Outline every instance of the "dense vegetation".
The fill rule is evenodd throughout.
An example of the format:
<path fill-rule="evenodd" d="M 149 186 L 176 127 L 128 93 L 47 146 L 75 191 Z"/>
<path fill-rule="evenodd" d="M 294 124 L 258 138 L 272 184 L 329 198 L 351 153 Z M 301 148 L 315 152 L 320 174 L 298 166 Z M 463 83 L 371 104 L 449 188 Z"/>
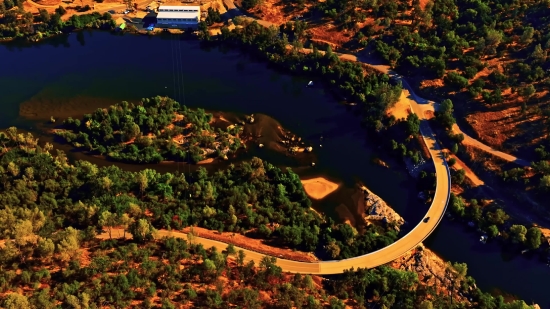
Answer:
<path fill-rule="evenodd" d="M 203 167 L 193 174 L 161 174 L 149 169 L 137 173 L 124 171 L 115 166 L 100 168 L 86 161 L 79 161 L 72 165 L 68 164 L 64 153 L 60 152 L 54 157 L 47 151 L 51 146 L 42 149 L 31 135 L 17 134 L 16 128 L 11 128 L 0 136 L 5 151 L 0 160 L 1 174 L 0 198 L 4 215 L 9 214 L 15 221 L 4 222 L 2 226 L 12 226 L 18 220 L 30 220 L 25 211 L 40 214 L 44 221 L 40 228 L 34 231 L 39 235 L 48 235 L 60 229 L 71 227 L 86 229 L 92 236 L 94 229 L 102 227 L 124 226 L 131 231 L 142 223 L 158 228 L 170 228 L 179 229 L 194 225 L 214 230 L 247 233 L 269 240 L 275 244 L 310 251 L 317 250 L 320 255 L 336 259 L 356 256 L 390 245 L 398 236 L 391 227 L 372 226 L 363 233 L 359 233 L 347 224 L 335 224 L 332 220 L 324 221 L 310 208 L 311 202 L 304 192 L 300 179 L 290 170 L 284 171 L 258 159 L 209 174 Z"/>
<path fill-rule="evenodd" d="M 415 273 L 396 270 L 385 266 L 372 270 L 360 270 L 346 273 L 329 281 L 307 275 L 297 275 L 284 274 L 274 258 L 265 257 L 258 265 L 251 261 L 246 263 L 244 252 L 235 250 L 230 244 L 223 253 L 215 248 L 206 249 L 201 245 L 193 244 L 179 238 L 164 238 L 156 242 L 104 240 L 80 240 L 78 230 L 68 229 L 51 235 L 55 240 L 45 240 L 39 237 L 33 239 L 16 237 L 13 242 L 8 241 L 0 251 L 0 265 L 4 271 L 0 275 L 0 290 L 3 294 L 0 303 L 5 309 L 97 308 L 176 308 L 177 304 L 182 304 L 189 308 L 228 308 L 234 306 L 249 308 L 345 308 L 344 301 L 358 308 L 369 308 L 375 305 L 385 308 L 465 308 L 463 304 L 453 302 L 445 295 L 438 293 L 432 288 L 424 288 Z M 504 304 L 502 297 L 494 298 L 475 289 L 470 294 L 476 308 L 521 309 L 531 308 L 522 301 Z M 20 249 L 38 245 L 37 253 L 22 261 L 18 257 Z M 473 280 L 463 274 L 460 282 L 465 290 L 473 285 Z"/>
<path fill-rule="evenodd" d="M 439 308 L 443 309 L 464 308 L 489 309 L 523 309 L 534 308 L 519 300 L 506 303 L 502 296 L 494 297 L 479 290 L 475 285 L 475 280 L 471 277 L 466 275 L 467 267 L 463 264 L 456 264 L 448 268 L 455 274 L 454 285 L 470 299 L 469 304 L 454 301 L 445 293 L 438 292 L 437 287 L 422 285 L 416 273 L 403 271 L 384 266 L 369 270 L 359 268 L 355 271 L 348 271 L 334 280 L 326 282 L 325 286 L 329 293 L 345 299 L 349 297 L 355 300 L 360 308 L 411 308 L 428 309 Z"/>
<path fill-rule="evenodd" d="M 386 26 L 375 31 L 373 26 L 362 30 L 364 34 L 376 37 L 376 48 L 382 56 L 400 70 L 411 71 L 421 68 L 437 77 L 443 78 L 446 85 L 459 91 L 467 89 L 473 97 L 489 104 L 498 104 L 503 102 L 502 91 L 511 87 L 521 95 L 526 105 L 537 90 L 549 89 L 548 74 L 544 70 L 550 68 L 546 62 L 547 50 L 550 46 L 550 34 L 548 24 L 550 12 L 547 1 L 534 0 L 525 2 L 497 1 L 490 2 L 462 0 L 439 0 L 428 3 L 423 9 L 418 1 L 413 1 L 411 6 L 400 2 L 390 5 L 379 3 L 374 4 L 373 11 L 378 13 L 376 17 L 385 22 Z M 476 74 L 487 66 L 487 61 L 495 57 L 510 57 L 511 61 L 505 64 L 504 73 L 495 69 L 487 76 L 476 78 Z M 397 23 L 393 20 L 412 20 L 410 24 Z"/>
<path fill-rule="evenodd" d="M 67 11 L 61 6 L 55 10 L 55 14 L 50 14 L 44 9 L 40 9 L 40 14 L 33 16 L 32 13 L 24 11 L 23 6 L 24 1 L 20 0 L 5 0 L 0 2 L 0 39 L 22 38 L 26 38 L 30 40 L 38 40 L 44 37 L 48 37 L 61 31 L 64 32 L 85 28 L 106 29 L 112 30 L 116 26 L 110 14 L 108 13 L 100 14 L 96 12 L 88 14 L 78 15 L 73 15 L 65 23 L 61 18 Z"/>
<path fill-rule="evenodd" d="M 487 2 L 476 0 L 440 0 L 430 1 L 422 5 L 420 0 L 414 1 L 368 1 L 359 3 L 336 1 L 327 1 L 313 7 L 313 12 L 318 12 L 350 29 L 356 30 L 356 36 L 350 43 L 362 46 L 372 43 L 380 55 L 400 71 L 414 73 L 418 73 L 420 68 L 423 75 L 444 78 L 444 82 L 451 90 L 458 91 L 467 90 L 473 98 L 490 105 L 497 105 L 506 101 L 502 91 L 511 87 L 525 105 L 529 105 L 535 93 L 549 88 L 547 53 L 550 46 L 550 9 L 546 0 L 515 1 L 499 0 Z M 496 57 L 509 59 L 503 65 L 503 71 L 493 67 L 491 73 L 476 77 L 477 73 L 488 66 L 488 61 Z M 357 24 L 368 18 L 374 18 L 375 24 L 370 23 L 362 29 L 357 29 Z M 545 116 L 548 122 L 549 110 L 532 110 Z"/>
<path fill-rule="evenodd" d="M 325 291 L 309 276 L 283 275 L 274 258 L 264 258 L 257 268 L 253 263 L 245 263 L 245 255 L 229 246 L 224 253 L 189 244 L 183 239 L 167 239 L 152 243 L 157 228 L 179 228 L 192 224 L 220 230 L 253 231 L 263 237 L 294 248 L 314 249 L 316 245 L 332 258 L 349 257 L 390 243 L 396 235 L 376 227 L 360 235 L 347 224 L 338 225 L 324 221 L 309 209 L 310 202 L 305 195 L 297 175 L 289 171 L 284 172 L 258 159 L 209 176 L 203 168 L 191 175 L 159 174 L 149 169 L 138 173 L 125 172 L 115 167 L 99 168 L 83 160 L 71 165 L 60 150 L 55 157 L 48 153 L 52 145 L 39 146 L 31 134 L 24 135 L 11 128 L 0 139 L 2 145 L 0 163 L 0 231 L 1 235 L 0 264 L 0 290 L 5 293 L 0 303 L 7 309 L 36 308 L 97 308 L 102 307 L 175 308 L 175 303 L 185 303 L 192 307 L 225 308 L 234 305 L 250 308 L 273 307 L 344 308 L 342 301 L 352 297 L 360 309 L 376 304 L 382 307 L 417 308 L 465 308 L 466 304 L 451 301 L 449 297 L 423 285 L 415 274 L 385 267 L 337 276 L 327 283 Z M 472 308 L 530 308 L 520 301 L 505 305 L 500 297 L 495 299 L 473 287 L 473 280 L 462 273 L 457 285 L 473 301 Z M 131 242 L 122 243 L 115 239 L 98 242 L 96 235 L 101 228 L 107 232 L 102 238 L 110 238 L 114 226 L 122 227 L 133 235 Z"/>
<path fill-rule="evenodd" d="M 63 122 L 63 130 L 57 130 L 56 134 L 62 137 L 76 147 L 100 154 L 105 154 L 110 158 L 115 160 L 136 163 L 157 163 L 164 160 L 184 161 L 191 163 L 196 163 L 208 157 L 224 157 L 244 146 L 238 137 L 241 127 L 237 126 L 230 126 L 225 130 L 211 128 L 209 124 L 212 119 L 212 114 L 206 113 L 203 109 L 192 110 L 180 105 L 171 98 L 158 97 L 143 99 L 137 104 L 125 102 L 111 106 L 107 109 L 98 109 L 92 114 L 87 114 L 81 119 L 75 119 L 69 118 Z"/>
<path fill-rule="evenodd" d="M 0 303 L 6 309 L 92 308 L 174 308 L 182 304 L 189 308 L 227 308 L 234 306 L 249 308 L 291 308 L 295 306 L 310 308 L 344 308 L 343 302 L 328 294 L 309 276 L 292 276 L 283 274 L 280 268 L 274 265 L 276 259 L 266 258 L 258 265 L 245 263 L 243 251 L 236 252 L 230 245 L 223 253 L 214 248 L 205 250 L 201 245 L 191 245 L 184 239 L 166 238 L 158 242 L 135 242 L 97 241 L 81 242 L 73 236 L 65 236 L 60 232 L 53 237 L 59 237 L 60 253 L 44 250 L 22 263 L 17 259 L 16 247 L 13 243 L 0 251 L 3 258 L 0 262 L 4 270 L 0 275 L 2 293 L 12 290 L 16 292 L 4 296 Z M 72 241 L 71 256 L 63 260 L 63 240 Z M 19 274 L 15 274 L 18 266 L 24 270 Z M 93 245 L 95 250 L 90 254 L 86 253 Z M 51 288 L 39 288 L 44 284 Z"/>

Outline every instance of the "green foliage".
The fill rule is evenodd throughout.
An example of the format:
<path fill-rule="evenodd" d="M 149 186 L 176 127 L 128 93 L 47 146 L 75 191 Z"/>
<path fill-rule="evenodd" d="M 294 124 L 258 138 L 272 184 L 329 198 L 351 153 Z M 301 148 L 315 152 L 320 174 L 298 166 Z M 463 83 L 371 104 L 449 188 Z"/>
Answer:
<path fill-rule="evenodd" d="M 89 227 L 106 228 L 110 235 L 111 227 L 123 225 L 139 243 L 152 240 L 156 229 L 167 228 L 179 229 L 194 225 L 204 227 L 212 230 L 253 233 L 280 245 L 310 251 L 325 247 L 328 242 L 335 241 L 342 249 L 337 258 L 346 258 L 374 251 L 391 243 L 397 239 L 395 231 L 373 226 L 362 234 L 350 231 L 347 224 L 336 224 L 330 220 L 326 222 L 310 209 L 311 202 L 304 191 L 299 177 L 289 169 L 284 171 L 257 158 L 211 174 L 201 167 L 193 174 L 160 174 L 153 170 L 147 169 L 137 173 L 124 171 L 114 166 L 100 168 L 86 161 L 77 161 L 74 166 L 67 163 L 65 155 L 61 152 L 55 157 L 36 146 L 32 149 L 6 137 L 5 146 L 14 147 L 1 156 L 0 165 L 5 172 L 0 185 L 0 198 L 3 202 L 1 210 L 10 215 L 16 206 L 29 212 L 12 215 L 22 220 L 21 225 L 11 225 L 3 221 L 0 211 L 0 223 L 7 228 L 3 232 L 13 236 L 16 231 L 25 242 L 20 245 L 34 249 L 37 245 L 39 253 L 45 257 L 51 256 L 51 246 L 47 239 L 37 241 L 32 234 L 48 235 L 54 231 L 67 228 L 65 232 L 59 234 L 56 248 L 61 260 L 66 263 L 73 260 L 80 238 L 72 227 L 84 229 Z M 17 136 L 16 128 L 10 128 L 5 136 Z M 24 251 L 14 252 L 13 258 L 26 256 Z M 30 136 L 26 141 L 32 145 L 37 141 Z M 31 177 L 33 185 L 29 187 L 27 179 Z M 44 213 L 53 214 L 44 218 Z M 34 218 L 27 223 L 25 218 Z"/>
<path fill-rule="evenodd" d="M 457 216 L 471 221 L 478 225 L 478 227 L 485 231 L 490 238 L 496 238 L 504 231 L 503 224 L 510 219 L 509 215 L 501 208 L 497 208 L 491 211 L 486 207 L 483 209 L 478 205 L 476 200 L 471 200 L 469 207 L 462 198 L 451 193 L 449 204 L 450 209 L 453 214 Z M 530 249 L 538 249 L 542 244 L 542 234 L 539 228 L 535 227 L 527 228 L 522 225 L 512 225 L 507 232 L 502 234 L 509 235 L 511 243 L 523 245 Z"/>
<path fill-rule="evenodd" d="M 202 109 L 192 110 L 180 105 L 174 100 L 157 96 L 149 99 L 143 99 L 136 105 L 125 102 L 111 106 L 107 109 L 98 109 L 92 114 L 87 114 L 81 119 L 68 118 L 63 123 L 65 130 L 57 130 L 56 134 L 75 146 L 89 151 L 93 153 L 106 154 L 109 158 L 119 161 L 135 163 L 156 163 L 165 160 L 185 161 L 189 163 L 196 163 L 208 157 L 215 156 L 218 152 L 230 154 L 236 152 L 242 144 L 238 138 L 240 127 L 230 127 L 225 130 L 216 130 L 210 127 L 209 123 L 212 118 L 212 114 L 207 113 Z"/>
<path fill-rule="evenodd" d="M 455 72 L 448 72 L 444 79 L 445 83 L 450 85 L 458 90 L 462 90 L 468 86 L 468 79 Z"/>
<path fill-rule="evenodd" d="M 522 244 L 525 243 L 526 239 L 527 230 L 525 226 L 521 225 L 512 225 L 510 228 L 510 235 L 512 243 L 518 244 Z"/>
<path fill-rule="evenodd" d="M 221 22 L 222 20 L 221 16 L 218 10 L 211 7 L 209 7 L 207 11 L 207 17 L 205 21 L 208 25 L 212 25 L 212 24 Z"/>
<path fill-rule="evenodd" d="M 453 112 L 453 104 L 451 100 L 449 99 L 444 99 L 440 104 L 438 112 L 437 110 L 436 119 L 449 131 L 456 122 L 452 114 Z"/>
<path fill-rule="evenodd" d="M 60 31 L 71 31 L 75 29 L 89 28 L 110 30 L 114 29 L 114 22 L 110 15 L 102 15 L 96 12 L 90 14 L 74 15 L 65 22 L 60 17 L 66 13 L 64 8 L 60 6 L 55 11 L 55 13 L 50 15 L 44 10 L 40 10 L 39 16 L 35 17 L 30 12 L 26 12 L 21 8 L 8 11 L 0 20 L 0 38 L 25 38 L 29 40 L 37 40 L 55 34 Z"/>
<path fill-rule="evenodd" d="M 10 309 L 30 309 L 31 307 L 27 298 L 27 297 L 18 293 L 10 293 L 5 299 L 3 303 L 3 308 Z"/>
<path fill-rule="evenodd" d="M 158 241 L 139 244 L 132 241 L 121 243 L 109 250 L 96 250 L 91 254 L 89 263 L 81 265 L 77 262 L 72 263 L 62 272 L 58 270 L 54 276 L 48 277 L 40 275 L 43 271 L 38 268 L 25 266 L 33 279 L 53 287 L 44 289 L 31 289 L 26 287 L 18 293 L 5 293 L 0 299 L 0 304 L 6 309 L 51 308 L 58 304 L 65 308 L 89 308 L 112 307 L 175 308 L 180 303 L 189 308 L 265 308 L 274 306 L 288 308 L 345 308 L 344 302 L 351 298 L 361 306 L 372 305 L 391 308 L 401 303 L 405 308 L 460 308 L 451 304 L 447 296 L 425 286 L 420 282 L 416 273 L 399 270 L 386 266 L 370 269 L 351 270 L 323 282 L 322 286 L 316 285 L 310 275 L 287 276 L 276 264 L 276 258 L 264 257 L 257 265 L 252 261 L 234 264 L 228 257 L 221 255 L 214 248 L 205 249 L 200 245 L 193 245 L 180 238 L 163 238 Z M 470 292 L 469 296 L 478 308 L 496 308 L 497 303 L 501 309 L 522 308 L 531 308 L 521 301 L 515 301 L 508 304 L 473 287 L 475 282 L 471 279 L 465 280 L 467 267 L 463 264 L 454 264 L 453 271 L 463 284 L 460 288 Z M 2 260 L 2 287 L 23 287 L 19 276 L 15 273 L 13 264 L 9 264 Z M 260 297 L 260 293 L 270 295 L 269 299 Z M 96 240 L 88 245 L 98 245 Z"/>
<path fill-rule="evenodd" d="M 526 236 L 526 240 L 525 241 L 528 248 L 533 249 L 537 249 L 541 246 L 543 237 L 542 234 L 541 230 L 537 227 L 532 227 L 527 230 Z"/>
<path fill-rule="evenodd" d="M 413 135 L 417 135 L 420 131 L 420 120 L 416 114 L 412 113 L 407 116 L 407 133 Z"/>

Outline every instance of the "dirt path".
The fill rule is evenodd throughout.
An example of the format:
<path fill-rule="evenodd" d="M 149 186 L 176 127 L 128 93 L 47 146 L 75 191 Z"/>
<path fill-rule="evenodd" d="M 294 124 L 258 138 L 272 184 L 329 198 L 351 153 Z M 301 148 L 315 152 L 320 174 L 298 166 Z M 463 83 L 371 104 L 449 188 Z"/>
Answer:
<path fill-rule="evenodd" d="M 454 158 L 456 161 L 455 166 L 454 164 L 452 168 L 457 170 L 460 169 L 464 169 L 465 173 L 465 175 L 472 183 L 475 187 L 479 186 L 483 186 L 485 183 L 461 160 L 447 149 L 444 149 L 443 152 L 445 152 L 450 158 Z"/>
<path fill-rule="evenodd" d="M 530 162 L 524 160 L 512 155 L 496 150 L 489 146 L 483 143 L 478 140 L 471 137 L 462 131 L 458 126 L 459 125 L 454 124 L 452 129 L 455 134 L 462 133 L 464 136 L 463 144 L 469 145 L 481 150 L 482 150 L 509 162 L 513 162 L 521 166 L 530 166 Z"/>
<path fill-rule="evenodd" d="M 339 54 L 342 59 L 353 61 L 359 61 L 383 73 L 387 74 L 391 77 L 399 81 L 401 81 L 404 88 L 403 91 L 406 91 L 412 103 L 417 105 L 418 109 L 423 111 L 423 114 L 430 113 L 435 113 L 438 104 L 433 101 L 428 100 L 418 97 L 408 82 L 401 76 L 389 68 L 389 66 L 383 65 L 372 65 L 366 61 L 363 57 L 358 57 L 353 55 Z M 463 143 L 470 145 L 509 162 L 515 163 L 521 166 L 530 166 L 530 162 L 500 151 L 496 150 L 463 132 L 456 123 L 453 127 L 453 133 L 458 134 L 460 133 L 464 135 L 464 139 Z"/>
<path fill-rule="evenodd" d="M 71 11 L 62 18 L 67 19 L 74 15 L 82 15 L 94 13 L 94 12 L 103 13 L 113 10 L 118 11 L 126 9 L 128 7 L 124 4 L 116 3 L 96 3 L 92 6 L 96 9 L 83 12 L 73 12 Z M 66 8 L 72 5 L 62 2 L 58 5 L 45 5 L 39 4 L 31 0 L 25 1 L 32 6 L 41 9 L 41 8 L 46 9 L 54 9 L 60 6 Z M 136 1 L 138 8 L 142 8 L 149 4 L 152 0 L 144 0 L 140 1 Z M 113 14 L 113 19 L 118 18 L 114 16 L 127 16 L 122 14 Z"/>
<path fill-rule="evenodd" d="M 27 0 L 26 2 L 35 7 L 40 8 L 56 8 L 60 6 L 64 6 L 63 3 L 58 4 L 60 5 L 42 5 L 35 2 L 31 0 Z"/>

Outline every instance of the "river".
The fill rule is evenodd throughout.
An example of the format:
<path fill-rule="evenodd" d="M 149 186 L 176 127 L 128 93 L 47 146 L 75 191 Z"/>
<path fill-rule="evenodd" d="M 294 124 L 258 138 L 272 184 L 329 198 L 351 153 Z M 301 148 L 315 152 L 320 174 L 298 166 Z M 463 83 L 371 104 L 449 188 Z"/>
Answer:
<path fill-rule="evenodd" d="M 60 119 L 70 116 L 76 117 L 123 100 L 132 101 L 157 95 L 169 95 L 189 107 L 200 107 L 210 111 L 230 112 L 235 119 L 251 113 L 257 114 L 258 125 L 266 136 L 280 125 L 301 137 L 314 148 L 314 154 L 297 160 L 275 151 L 251 147 L 244 157 L 257 156 L 279 166 L 291 166 L 302 177 L 321 175 L 342 183 L 342 188 L 321 202 L 315 202 L 313 207 L 337 218 L 335 207 L 341 203 L 351 203 L 349 193 L 358 179 L 411 222 L 419 222 L 427 206 L 417 202 L 414 184 L 401 167 L 390 160 L 390 165 L 398 168 L 388 169 L 371 162 L 379 145 L 368 139 L 357 118 L 346 107 L 335 102 L 319 88 L 306 88 L 306 80 L 280 74 L 267 69 L 265 63 L 255 63 L 234 51 L 222 52 L 216 49 L 205 51 L 192 41 L 178 41 L 165 37 L 152 37 L 114 34 L 103 32 L 85 31 L 47 40 L 37 44 L 8 43 L 0 46 L 0 127 L 5 128 L 13 125 L 30 130 L 44 141 L 52 138 L 36 128 L 46 128 L 51 116 Z M 503 257 L 497 244 L 480 245 L 476 236 L 461 225 L 444 220 L 437 231 L 425 243 L 446 260 L 468 263 L 468 273 L 474 277 L 482 289 L 489 290 L 499 289 L 537 303 L 546 308 L 550 308 L 550 297 L 545 287 L 545 280 L 550 273 L 550 268 L 522 257 L 510 259 Z M 88 159 L 99 165 L 113 164 L 100 159 L 73 152 L 66 146 L 55 144 L 60 148 L 65 149 L 73 159 Z M 161 164 L 153 167 L 162 171 L 174 171 L 181 168 L 180 164 Z M 144 166 L 116 164 L 124 168 L 135 170 Z M 181 61 L 180 65 L 175 66 L 176 54 Z"/>

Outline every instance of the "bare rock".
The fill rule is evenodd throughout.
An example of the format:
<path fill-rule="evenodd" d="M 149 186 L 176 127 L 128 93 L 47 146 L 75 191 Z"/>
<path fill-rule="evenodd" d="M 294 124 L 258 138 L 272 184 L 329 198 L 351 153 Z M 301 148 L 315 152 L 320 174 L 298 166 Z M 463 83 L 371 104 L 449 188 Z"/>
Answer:
<path fill-rule="evenodd" d="M 365 209 L 366 215 L 365 219 L 371 221 L 383 221 L 383 222 L 395 224 L 397 230 L 399 231 L 401 226 L 405 223 L 404 219 L 396 212 L 390 207 L 378 196 L 367 189 L 366 187 L 362 186 L 361 189 L 363 191 L 365 202 Z"/>

